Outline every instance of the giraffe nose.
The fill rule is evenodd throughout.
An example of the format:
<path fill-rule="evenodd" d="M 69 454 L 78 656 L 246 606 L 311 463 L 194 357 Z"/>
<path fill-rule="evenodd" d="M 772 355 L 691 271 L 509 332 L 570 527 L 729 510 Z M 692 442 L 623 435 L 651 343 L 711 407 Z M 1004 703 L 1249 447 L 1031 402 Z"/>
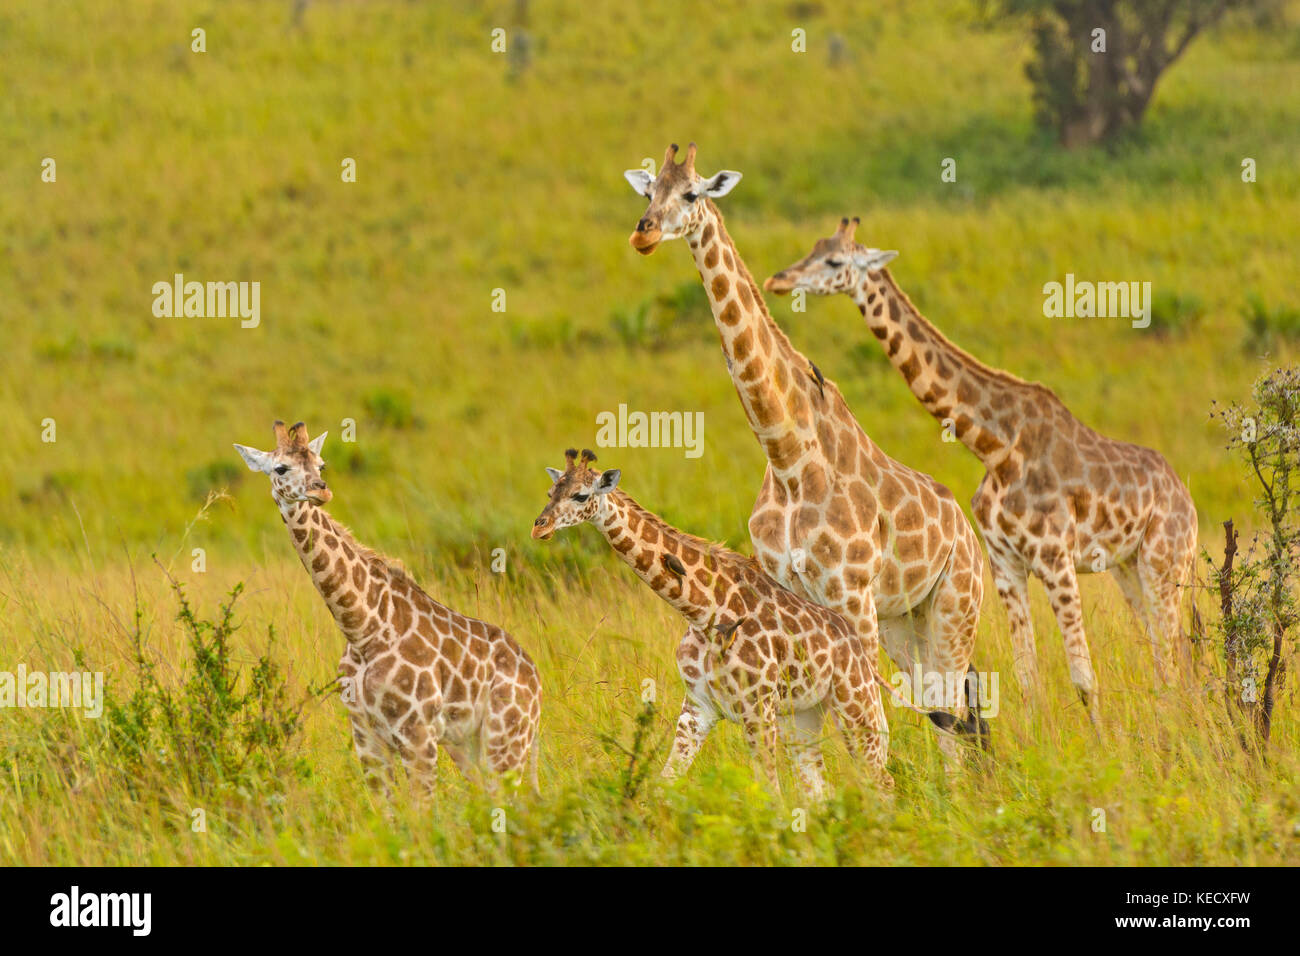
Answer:
<path fill-rule="evenodd" d="M 766 279 L 763 286 L 764 290 L 776 294 L 782 294 L 788 290 L 790 285 L 787 270 L 782 270 Z"/>
<path fill-rule="evenodd" d="M 317 479 L 312 482 L 312 490 L 322 490 L 327 488 L 326 482 L 322 479 Z"/>

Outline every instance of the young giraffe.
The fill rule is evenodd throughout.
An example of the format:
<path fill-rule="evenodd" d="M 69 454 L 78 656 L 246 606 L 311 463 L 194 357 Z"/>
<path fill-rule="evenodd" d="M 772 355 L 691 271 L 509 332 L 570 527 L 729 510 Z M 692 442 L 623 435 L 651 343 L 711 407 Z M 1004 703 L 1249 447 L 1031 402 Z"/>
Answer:
<path fill-rule="evenodd" d="M 640 254 L 651 254 L 664 239 L 686 238 L 709 298 L 728 368 L 751 427 L 769 460 L 764 480 L 748 524 L 757 560 L 772 577 L 793 591 L 842 614 L 853 624 L 874 660 L 881 639 L 891 659 L 912 681 L 913 701 L 921 702 L 924 688 L 913 680 L 919 668 L 927 687 L 938 678 L 946 690 L 940 705 L 957 713 L 959 730 L 975 732 L 982 724 L 968 713 L 967 680 L 983 593 L 982 553 L 974 532 L 948 488 L 890 458 L 871 441 L 854 418 L 837 387 L 791 344 L 769 315 L 758 288 L 735 249 L 712 198 L 728 194 L 741 175 L 727 170 L 703 179 L 694 170 L 695 144 L 691 144 L 683 164 L 675 163 L 676 145 L 669 147 L 657 178 L 640 169 L 624 173 L 635 190 L 651 200 L 629 241 Z M 958 757 L 952 736 L 939 736 L 951 768 Z"/>
<path fill-rule="evenodd" d="M 424 788 L 432 789 L 440 744 L 469 779 L 478 781 L 482 762 L 493 772 L 522 771 L 527 760 L 533 789 L 537 789 L 537 735 L 541 702 L 539 675 L 533 661 L 509 634 L 497 627 L 462 615 L 434 601 L 402 570 L 360 544 L 321 507 L 333 497 L 321 475 L 324 432 L 309 442 L 305 425 L 299 421 L 291 430 L 275 421 L 276 449 L 266 452 L 235 444 L 250 469 L 270 476 L 272 493 L 295 549 L 348 643 L 338 671 L 353 693 L 345 693 L 356 751 L 372 782 L 383 768 L 391 780 L 394 755 Z"/>
<path fill-rule="evenodd" d="M 865 248 L 854 241 L 858 219 L 843 219 L 834 236 L 818 241 L 809 256 L 766 280 L 765 289 L 780 294 L 797 288 L 821 295 L 848 293 L 916 397 L 934 417 L 949 424 L 957 437 L 988 469 L 972 501 L 973 513 L 986 541 L 999 596 L 1008 610 L 1018 683 L 1031 696 L 1038 684 L 1034 636 L 1029 612 L 1027 572 L 1042 579 L 1062 632 L 1072 681 L 1086 705 L 1096 697 L 1097 684 L 1084 631 L 1076 574 L 1110 569 L 1148 634 L 1159 680 L 1170 681 L 1177 667 L 1173 649 L 1181 646 L 1180 594 L 1194 561 L 1198 524 L 1192 497 L 1165 459 L 1156 451 L 1103 437 L 1077 420 L 1050 389 L 986 366 L 950 342 L 919 313 L 884 266 L 898 254 Z"/>
<path fill-rule="evenodd" d="M 672 752 L 662 774 L 670 779 L 686 771 L 720 716 L 740 724 L 773 789 L 779 793 L 775 757 L 778 732 L 787 740 L 802 788 L 816 801 L 824 797 L 823 761 L 818 741 L 827 710 L 832 714 L 852 755 L 861 754 L 877 783 L 887 791 L 894 783 L 885 768 L 888 731 L 873 654 L 869 654 L 849 622 L 829 609 L 802 598 L 768 577 L 753 559 L 677 530 L 617 488 L 621 470 L 596 471 L 588 467 L 595 455 L 569 449 L 566 470 L 546 469 L 552 481 L 549 500 L 532 527 L 532 538 L 547 540 L 558 530 L 590 521 L 645 583 L 691 624 L 675 654 L 686 691 Z"/>

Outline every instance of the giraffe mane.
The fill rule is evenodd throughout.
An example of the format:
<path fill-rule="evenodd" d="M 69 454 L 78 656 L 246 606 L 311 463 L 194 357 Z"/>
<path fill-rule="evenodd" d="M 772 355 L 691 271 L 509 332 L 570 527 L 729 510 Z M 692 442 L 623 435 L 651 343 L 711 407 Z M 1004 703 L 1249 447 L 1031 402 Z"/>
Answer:
<path fill-rule="evenodd" d="M 913 319 L 948 347 L 956 359 L 983 375 L 1000 383 L 1033 391 L 1064 409 L 1064 404 L 1052 390 L 1041 383 L 1024 380 L 1005 370 L 987 365 L 952 341 L 915 307 L 912 301 L 897 283 L 887 267 L 878 270 L 885 284 L 910 308 Z"/>
<path fill-rule="evenodd" d="M 407 570 L 401 561 L 360 543 L 350 528 L 326 512 L 326 514 L 339 531 L 347 535 L 359 558 L 372 568 L 376 566 L 382 567 L 387 573 L 392 581 L 400 581 L 428 596 Z"/>
<path fill-rule="evenodd" d="M 717 221 L 719 239 L 731 250 L 736 271 L 749 285 L 752 298 L 759 313 L 768 320 L 770 328 L 777 342 L 782 344 L 792 352 L 807 361 L 806 356 L 795 347 L 784 331 L 771 315 L 765 300 L 746 263 L 740 255 L 726 227 L 722 212 L 712 199 L 705 196 L 704 200 L 715 216 Z"/>
<path fill-rule="evenodd" d="M 722 543 L 703 538 L 680 529 L 662 516 L 646 508 L 624 491 L 618 489 L 611 493 L 620 496 L 626 503 L 629 509 L 643 519 L 649 518 L 655 523 L 672 530 L 675 540 L 693 547 L 705 554 L 719 563 L 735 570 L 763 574 L 761 567 L 753 557 L 739 552 Z"/>

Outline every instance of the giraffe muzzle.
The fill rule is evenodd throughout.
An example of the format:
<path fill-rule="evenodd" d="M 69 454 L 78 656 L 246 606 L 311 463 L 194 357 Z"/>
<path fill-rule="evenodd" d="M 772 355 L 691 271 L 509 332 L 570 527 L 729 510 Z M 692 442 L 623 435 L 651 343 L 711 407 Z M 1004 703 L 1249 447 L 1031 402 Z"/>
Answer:
<path fill-rule="evenodd" d="M 780 272 L 771 276 L 766 279 L 763 286 L 764 290 L 776 295 L 784 295 L 792 291 L 794 284 L 792 280 L 788 278 L 784 272 Z"/>
<path fill-rule="evenodd" d="M 548 540 L 552 537 L 554 530 L 549 520 L 540 516 L 534 523 L 531 530 L 531 537 L 536 540 Z"/>
<path fill-rule="evenodd" d="M 662 238 L 662 232 L 660 228 L 643 218 L 638 224 L 637 228 L 629 238 L 629 242 L 636 251 L 643 255 L 649 255 L 656 249 Z"/>

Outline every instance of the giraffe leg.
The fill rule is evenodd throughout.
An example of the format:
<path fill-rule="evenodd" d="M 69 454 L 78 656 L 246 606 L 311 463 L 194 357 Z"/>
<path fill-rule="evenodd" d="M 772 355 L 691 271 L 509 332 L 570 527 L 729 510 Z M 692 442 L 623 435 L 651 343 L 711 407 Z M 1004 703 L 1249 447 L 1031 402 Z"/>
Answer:
<path fill-rule="evenodd" d="M 929 624 L 922 610 L 914 610 L 911 617 L 887 619 L 880 622 L 881 638 L 890 658 L 907 676 L 908 698 L 916 707 L 927 708 L 947 706 L 948 701 L 927 700 L 926 689 L 927 681 L 935 681 L 936 670 L 927 647 Z M 940 731 L 936 738 L 946 770 L 950 775 L 961 762 L 959 742 L 955 734 Z"/>
<path fill-rule="evenodd" d="M 1041 575 L 1063 636 L 1071 680 L 1090 715 L 1096 702 L 1097 686 L 1084 627 L 1076 571 L 1068 552 L 1063 548 L 1056 560 L 1042 570 Z"/>
<path fill-rule="evenodd" d="M 408 782 L 414 789 L 418 799 L 426 799 L 432 797 L 435 788 L 437 776 L 437 740 L 421 727 L 424 733 L 417 739 L 400 736 L 394 737 L 393 748 L 407 776 Z"/>
<path fill-rule="evenodd" d="M 1137 565 L 1133 561 L 1112 567 L 1112 574 L 1120 586 L 1126 600 L 1134 612 L 1147 636 L 1154 660 L 1157 675 L 1163 677 L 1165 665 L 1162 636 L 1147 593 L 1143 585 Z"/>
<path fill-rule="evenodd" d="M 365 781 L 372 793 L 381 794 L 387 798 L 391 796 L 393 780 L 393 766 L 386 748 L 380 739 L 370 730 L 364 712 L 350 709 L 349 715 L 355 752 L 362 766 Z"/>
<path fill-rule="evenodd" d="M 1007 612 L 1013 649 L 1015 675 L 1023 696 L 1031 707 L 1036 703 L 1039 687 L 1035 639 L 1030 611 L 1027 572 L 1023 560 L 1004 546 L 995 543 L 995 539 L 986 536 L 991 566 L 998 595 Z"/>
<path fill-rule="evenodd" d="M 476 753 L 467 753 L 466 749 L 444 740 L 441 747 L 450 757 L 465 779 L 473 785 L 486 788 L 486 784 L 479 767 Z"/>
<path fill-rule="evenodd" d="M 868 684 L 849 675 L 837 675 L 831 692 L 831 709 L 850 757 L 865 764 L 881 793 L 890 794 L 894 786 L 893 778 L 886 768 L 889 736 L 888 724 L 879 688 L 870 677 L 870 667 L 863 667 Z"/>
<path fill-rule="evenodd" d="M 1139 548 L 1137 572 L 1154 626 L 1150 628 L 1152 650 L 1157 678 L 1162 684 L 1173 684 L 1178 671 L 1175 651 L 1183 642 L 1180 602 L 1183 584 L 1190 570 L 1190 561 L 1180 564 L 1172 552 L 1169 541 L 1152 533 L 1153 529 L 1149 528 Z"/>
<path fill-rule="evenodd" d="M 777 739 L 778 735 L 775 700 L 770 693 L 751 696 L 742 701 L 741 722 L 744 734 L 751 751 L 758 760 L 774 794 L 780 799 L 781 791 L 776 763 Z"/>
<path fill-rule="evenodd" d="M 664 779 L 674 779 L 686 773 L 719 717 L 718 713 L 711 705 L 697 701 L 688 693 L 684 700 L 677 724 L 673 748 L 661 774 Z"/>
<path fill-rule="evenodd" d="M 971 711 L 967 680 L 971 664 L 983 595 L 983 566 L 978 543 L 972 531 L 956 543 L 947 569 L 934 588 L 917 623 L 925 638 L 920 646 L 923 669 L 942 682 L 943 693 L 937 707 L 952 711 L 955 717 L 954 729 L 958 735 L 939 734 L 938 741 L 948 774 L 951 778 L 963 764 L 966 736 L 981 744 L 986 743 L 987 723 L 982 724 Z M 978 694 L 978 686 L 970 689 Z"/>
<path fill-rule="evenodd" d="M 512 681 L 497 679 L 489 693 L 488 710 L 480 730 L 483 757 L 488 769 L 495 775 L 516 774 L 515 784 L 522 783 L 529 759 L 532 743 L 532 724 L 524 715 L 528 714 L 531 704 L 521 698 L 520 690 Z"/>
<path fill-rule="evenodd" d="M 826 786 L 824 776 L 824 763 L 820 745 L 820 739 L 825 715 L 821 707 L 797 712 L 781 724 L 782 734 L 793 760 L 797 778 L 804 793 L 813 804 L 820 804 L 826 799 Z"/>

